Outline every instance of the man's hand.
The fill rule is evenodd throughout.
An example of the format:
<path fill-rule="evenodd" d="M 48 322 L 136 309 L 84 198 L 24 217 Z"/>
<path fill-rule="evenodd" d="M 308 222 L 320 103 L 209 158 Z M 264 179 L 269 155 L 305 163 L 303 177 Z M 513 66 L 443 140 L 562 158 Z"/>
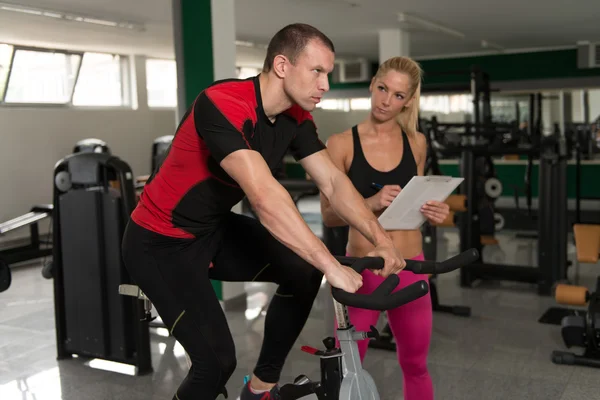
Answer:
<path fill-rule="evenodd" d="M 449 214 L 449 206 L 445 203 L 437 201 L 429 201 L 423 205 L 421 209 L 422 214 L 431 222 L 437 224 L 441 223 L 446 219 Z"/>
<path fill-rule="evenodd" d="M 402 188 L 398 185 L 385 185 L 378 193 L 371 197 L 366 200 L 366 201 L 370 208 L 373 212 L 377 212 L 382 210 L 388 207 L 400 192 Z"/>
<path fill-rule="evenodd" d="M 332 286 L 340 289 L 350 293 L 354 293 L 361 287 L 363 283 L 362 279 L 362 275 L 358 274 L 356 271 L 349 267 L 343 266 L 338 264 L 336 267 L 332 268 L 325 273 L 325 276 L 327 280 Z"/>
<path fill-rule="evenodd" d="M 406 263 L 404 259 L 399 250 L 394 247 L 390 244 L 391 245 L 382 245 L 375 247 L 375 249 L 368 253 L 367 256 L 372 257 L 380 257 L 384 259 L 384 268 L 379 270 L 372 270 L 373 274 L 379 275 L 385 278 L 392 274 L 396 274 L 406 267 Z"/>

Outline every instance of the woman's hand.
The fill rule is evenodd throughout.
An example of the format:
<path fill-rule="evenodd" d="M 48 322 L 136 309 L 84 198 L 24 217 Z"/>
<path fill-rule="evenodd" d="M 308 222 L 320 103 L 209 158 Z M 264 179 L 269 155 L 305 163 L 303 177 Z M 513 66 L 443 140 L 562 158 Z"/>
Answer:
<path fill-rule="evenodd" d="M 432 223 L 442 223 L 446 219 L 449 214 L 449 206 L 445 203 L 437 201 L 428 201 L 422 206 L 421 211 L 424 216 Z"/>
<path fill-rule="evenodd" d="M 402 188 L 398 185 L 385 185 L 378 193 L 371 197 L 365 200 L 366 201 L 372 212 L 376 213 L 388 207 L 400 192 Z"/>

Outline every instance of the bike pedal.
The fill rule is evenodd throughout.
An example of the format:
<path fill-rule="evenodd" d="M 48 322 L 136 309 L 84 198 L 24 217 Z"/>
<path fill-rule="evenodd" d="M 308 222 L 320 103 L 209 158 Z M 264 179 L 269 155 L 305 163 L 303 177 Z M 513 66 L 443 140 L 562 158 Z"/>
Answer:
<path fill-rule="evenodd" d="M 151 313 L 150 312 L 146 312 L 148 313 L 145 313 L 145 317 L 139 321 L 146 322 L 150 322 L 154 321 L 157 317 L 152 317 Z"/>
<path fill-rule="evenodd" d="M 317 355 L 323 355 L 324 353 L 324 352 L 315 348 L 308 346 L 303 346 L 302 345 L 301 350 L 310 354 Z"/>
<path fill-rule="evenodd" d="M 380 340 L 380 335 L 377 329 L 372 325 L 370 326 L 370 330 L 367 334 L 367 337 L 370 338 L 375 338 L 376 340 Z"/>
<path fill-rule="evenodd" d="M 294 380 L 294 384 L 297 385 L 303 385 L 311 382 L 309 378 L 305 375 L 300 375 Z"/>

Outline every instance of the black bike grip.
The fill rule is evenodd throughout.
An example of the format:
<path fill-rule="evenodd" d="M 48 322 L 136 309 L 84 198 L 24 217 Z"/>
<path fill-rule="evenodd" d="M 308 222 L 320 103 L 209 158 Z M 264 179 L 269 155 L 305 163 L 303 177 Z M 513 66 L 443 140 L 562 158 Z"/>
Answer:
<path fill-rule="evenodd" d="M 338 288 L 332 287 L 332 294 L 333 298 L 343 305 L 366 309 L 381 310 L 381 305 L 384 304 L 385 300 L 399 284 L 399 276 L 395 274 L 388 276 L 371 294 L 364 294 L 350 293 Z"/>
<path fill-rule="evenodd" d="M 470 249 L 453 257 L 441 262 L 410 260 L 406 260 L 406 270 L 410 271 L 416 274 L 435 274 L 446 273 L 455 270 L 473 262 L 479 258 L 479 252 L 475 249 Z"/>
<path fill-rule="evenodd" d="M 431 261 L 420 261 L 416 260 L 406 259 L 406 265 L 405 270 L 410 271 L 416 274 L 430 274 L 435 272 L 438 263 Z"/>
<path fill-rule="evenodd" d="M 372 310 L 384 311 L 395 308 L 421 297 L 428 293 L 428 284 L 424 281 L 418 281 L 401 290 L 390 295 L 361 294 L 349 293 L 337 288 L 332 288 L 332 295 L 336 301 L 347 306 Z M 397 275 L 392 275 L 388 278 L 390 282 L 399 279 Z"/>
<path fill-rule="evenodd" d="M 479 258 L 479 253 L 477 249 L 472 248 L 461 253 L 451 258 L 439 263 L 436 267 L 435 273 L 446 273 L 455 270 L 464 266 L 470 264 L 475 261 Z"/>
<path fill-rule="evenodd" d="M 399 276 L 396 274 L 392 274 L 385 279 L 372 293 L 372 297 L 385 297 L 390 295 L 400 282 Z"/>
<path fill-rule="evenodd" d="M 425 295 L 429 292 L 429 286 L 424 280 L 420 280 L 386 297 L 383 306 L 382 310 L 387 310 L 396 308 L 415 300 Z"/>

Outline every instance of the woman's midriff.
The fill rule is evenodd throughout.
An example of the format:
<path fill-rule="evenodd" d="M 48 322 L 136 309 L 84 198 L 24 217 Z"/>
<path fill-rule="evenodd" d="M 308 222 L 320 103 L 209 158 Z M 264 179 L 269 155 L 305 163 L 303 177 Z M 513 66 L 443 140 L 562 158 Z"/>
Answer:
<path fill-rule="evenodd" d="M 414 230 L 410 231 L 388 231 L 388 233 L 392 239 L 394 245 L 400 252 L 403 258 L 408 259 L 415 257 L 422 253 L 422 236 L 420 230 Z M 362 257 L 374 249 L 374 247 L 361 233 L 350 227 L 347 248 L 348 253 L 354 257 Z"/>

